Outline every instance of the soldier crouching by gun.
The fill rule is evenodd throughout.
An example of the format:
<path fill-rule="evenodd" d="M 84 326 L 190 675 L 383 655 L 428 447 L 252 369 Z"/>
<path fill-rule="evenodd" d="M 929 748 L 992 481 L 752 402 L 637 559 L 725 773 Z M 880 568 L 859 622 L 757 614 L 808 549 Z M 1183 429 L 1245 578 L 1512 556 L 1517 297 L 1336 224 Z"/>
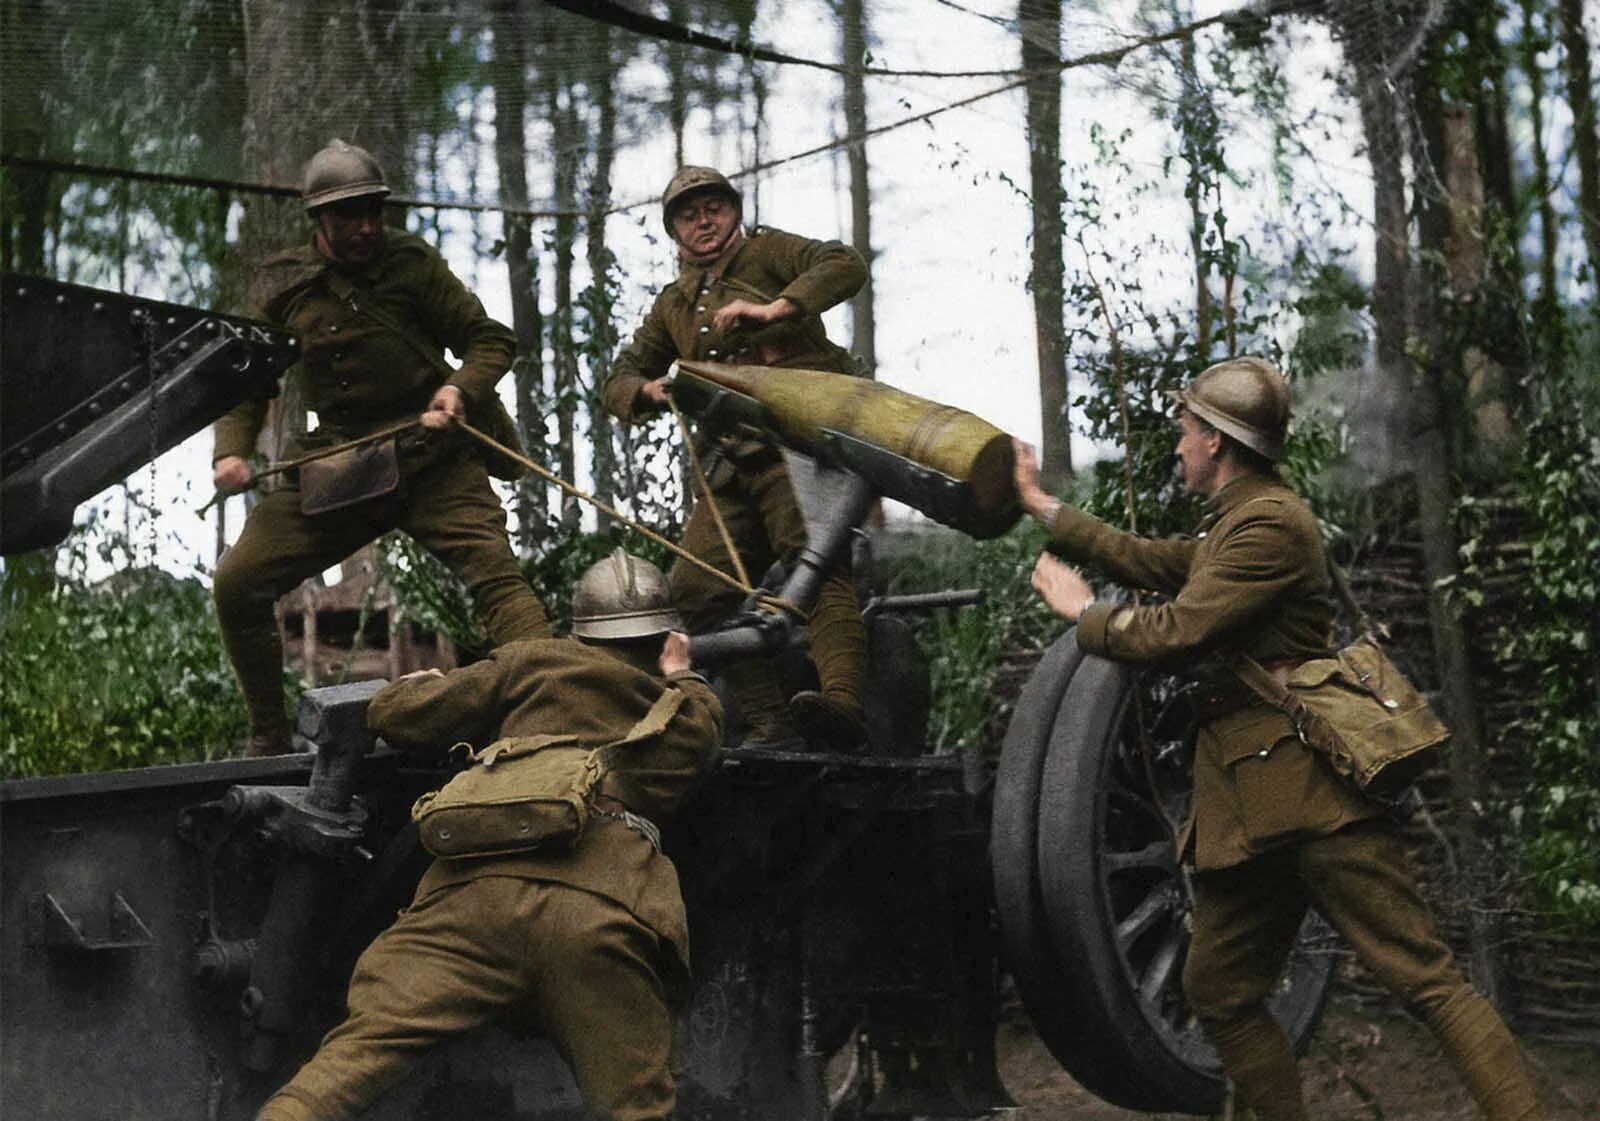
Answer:
<path fill-rule="evenodd" d="M 827 340 L 819 315 L 854 294 L 866 280 L 865 262 L 849 247 L 763 228 L 747 234 L 740 225 L 742 198 L 725 177 L 711 168 L 683 167 L 673 176 L 663 196 L 663 219 L 678 247 L 680 278 L 661 292 L 629 345 L 623 349 L 602 392 L 605 409 L 626 425 L 667 407 L 665 376 L 673 360 L 681 358 L 854 373 L 849 353 Z M 850 575 L 842 566 L 827 577 L 805 631 L 821 687 L 786 699 L 769 659 L 748 659 L 729 667 L 729 677 L 747 724 L 747 743 L 791 740 L 797 728 L 809 740 L 835 747 L 854 746 L 865 732 L 862 699 L 866 637 Z M 705 465 L 711 495 L 697 497 L 681 543 L 689 552 L 728 573 L 735 571 L 706 503 L 716 502 L 747 572 L 756 580 L 776 561 L 791 561 L 806 543 L 806 528 L 781 450 L 761 434 L 740 432 L 719 437 Z M 694 566 L 678 563 L 670 573 L 673 597 L 696 633 L 726 619 L 738 609 L 740 596 Z"/>
<path fill-rule="evenodd" d="M 363 954 L 351 979 L 348 1018 L 325 1038 L 318 1052 L 261 1110 L 256 1121 L 334 1121 L 355 1116 L 401 1080 L 423 1049 L 500 1018 L 538 1026 L 567 1058 L 588 1109 L 618 1121 L 661 1121 L 675 1105 L 672 1010 L 689 970 L 686 921 L 675 868 L 659 847 L 658 823 L 674 811 L 721 741 L 722 709 L 706 682 L 689 669 L 689 646 L 659 569 L 620 550 L 588 569 L 573 590 L 574 637 L 519 640 L 498 648 L 485 660 L 443 676 L 431 670 L 402 679 L 374 696 L 368 725 L 394 747 L 438 749 L 451 743 L 492 744 L 442 790 L 419 800 L 413 812 L 423 844 L 436 856 L 410 906 Z"/>

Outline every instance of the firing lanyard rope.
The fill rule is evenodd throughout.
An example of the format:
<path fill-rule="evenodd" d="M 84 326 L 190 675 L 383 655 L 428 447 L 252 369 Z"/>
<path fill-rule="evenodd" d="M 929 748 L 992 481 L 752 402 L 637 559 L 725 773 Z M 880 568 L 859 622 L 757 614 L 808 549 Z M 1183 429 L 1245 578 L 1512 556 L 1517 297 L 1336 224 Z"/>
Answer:
<path fill-rule="evenodd" d="M 694 472 L 737 573 L 732 576 L 687 551 L 677 544 L 464 421 L 458 422 L 457 427 L 468 435 L 579 500 L 588 503 L 620 524 L 659 545 L 747 597 L 803 621 L 807 614 L 789 601 L 751 586 L 748 577 L 709 488 L 681 414 L 673 404 L 672 410 L 684 432 L 686 447 Z M 346 442 L 317 450 L 293 459 L 274 463 L 253 475 L 252 482 L 364 445 L 386 439 L 419 426 L 419 421 L 411 419 Z M 226 495 L 219 490 L 198 512 L 201 517 Z"/>

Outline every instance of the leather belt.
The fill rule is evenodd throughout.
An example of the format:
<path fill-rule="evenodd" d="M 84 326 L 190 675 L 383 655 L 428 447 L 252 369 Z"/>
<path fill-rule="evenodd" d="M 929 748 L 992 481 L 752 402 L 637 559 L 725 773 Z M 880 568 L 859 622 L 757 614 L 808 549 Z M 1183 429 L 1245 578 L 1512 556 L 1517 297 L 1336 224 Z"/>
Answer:
<path fill-rule="evenodd" d="M 609 794 L 597 793 L 589 797 L 590 813 L 594 816 L 619 822 L 644 837 L 659 854 L 662 850 L 659 828 L 647 818 L 633 811 L 621 800 Z"/>

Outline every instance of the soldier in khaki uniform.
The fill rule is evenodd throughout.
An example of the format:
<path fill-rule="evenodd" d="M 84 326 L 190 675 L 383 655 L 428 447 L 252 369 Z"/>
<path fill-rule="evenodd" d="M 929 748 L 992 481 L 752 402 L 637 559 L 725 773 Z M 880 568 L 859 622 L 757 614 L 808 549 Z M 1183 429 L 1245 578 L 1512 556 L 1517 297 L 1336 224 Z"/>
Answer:
<path fill-rule="evenodd" d="M 1377 806 L 1296 736 L 1286 715 L 1263 702 L 1226 667 L 1228 655 L 1242 651 L 1272 671 L 1332 654 L 1329 582 L 1322 539 L 1311 510 L 1275 472 L 1289 416 L 1289 391 L 1277 368 L 1258 358 L 1238 358 L 1208 368 L 1178 395 L 1178 452 L 1186 488 L 1207 498 L 1196 536 L 1157 540 L 1126 534 L 1056 500 L 1041 489 L 1033 450 L 1019 444 L 1016 482 L 1025 509 L 1049 526 L 1052 553 L 1097 565 L 1126 586 L 1172 596 L 1159 606 L 1120 606 L 1095 602 L 1093 590 L 1075 570 L 1048 552 L 1039 559 L 1032 582 L 1049 607 L 1076 625 L 1084 651 L 1139 665 L 1190 659 L 1199 681 L 1194 801 L 1179 844 L 1196 873 L 1192 938 L 1185 970 L 1185 992 L 1243 1100 L 1270 1121 L 1300 1121 L 1307 1116 L 1290 1042 L 1264 1006 L 1311 905 L 1343 934 L 1364 964 L 1430 1027 L 1490 1121 L 1520 1121 L 1541 1116 L 1522 1053 L 1490 1004 L 1464 980 L 1422 901 L 1395 829 Z"/>
<path fill-rule="evenodd" d="M 372 698 L 367 724 L 393 746 L 441 750 L 452 744 L 568 732 L 585 750 L 617 743 L 666 700 L 671 717 L 659 732 L 609 748 L 606 775 L 590 798 L 590 819 L 575 843 L 495 856 L 436 860 L 420 882 L 413 903 L 363 954 L 351 979 L 347 1020 L 328 1035 L 316 1055 L 261 1109 L 257 1121 L 334 1121 L 355 1116 L 401 1080 L 423 1049 L 494 1020 L 547 1033 L 570 1064 L 588 1109 L 615 1121 L 665 1121 L 675 1104 L 672 1008 L 688 975 L 688 933 L 676 871 L 659 847 L 658 824 L 674 811 L 720 742 L 722 709 L 707 683 L 689 669 L 689 648 L 659 569 L 620 550 L 587 571 L 574 590 L 574 638 L 527 639 L 497 649 L 488 659 L 443 676 L 432 670 L 400 680 Z"/>
<path fill-rule="evenodd" d="M 664 409 L 668 400 L 663 378 L 677 358 L 855 373 L 849 353 L 828 340 L 819 315 L 857 292 L 866 279 L 865 263 L 852 248 L 764 228 L 746 233 L 740 225 L 742 198 L 723 175 L 710 168 L 684 167 L 674 175 L 663 196 L 663 218 L 678 247 L 679 279 L 662 291 L 629 344 L 620 353 L 602 392 L 606 409 L 625 424 Z M 865 633 L 849 573 L 841 568 L 824 583 L 806 631 L 822 689 L 798 694 L 787 705 L 770 662 L 750 660 L 729 669 L 752 740 L 782 740 L 794 734 L 791 718 L 810 739 L 843 745 L 859 740 L 863 725 L 861 686 L 864 669 Z M 791 560 L 806 543 L 806 528 L 781 451 L 760 433 L 740 432 L 719 436 L 704 462 L 710 489 L 748 573 L 758 581 L 775 560 Z M 693 565 L 677 563 L 670 574 L 674 598 L 692 630 L 701 631 L 730 616 L 740 604 L 739 594 Z M 681 543 L 694 555 L 731 574 L 734 568 L 705 501 L 696 501 Z"/>
<path fill-rule="evenodd" d="M 301 343 L 300 373 L 307 403 L 321 423 L 311 442 L 328 447 L 418 416 L 423 430 L 401 436 L 389 491 L 330 512 L 304 513 L 298 473 L 260 499 L 216 571 L 214 593 L 225 646 L 243 692 L 252 725 L 247 754 L 273 754 L 291 750 L 282 687 L 282 649 L 272 609 L 277 598 L 390 529 L 402 529 L 444 562 L 471 591 L 479 619 L 493 644 L 550 634 L 545 611 L 520 572 L 507 540 L 504 510 L 489 484 L 482 457 L 451 428 L 464 415 L 482 418 L 498 407 L 493 388 L 512 363 L 514 338 L 457 279 L 436 251 L 414 236 L 383 227 L 382 200 L 389 192 L 379 166 L 365 150 L 335 140 L 306 164 L 302 198 L 315 227 L 311 241 L 266 261 L 256 279 L 261 314 L 293 331 Z M 214 482 L 220 492 L 237 491 L 252 482 L 249 463 L 268 405 L 263 399 L 247 401 L 219 420 L 214 429 Z M 460 368 L 447 376 L 442 353 L 447 347 L 463 359 Z"/>

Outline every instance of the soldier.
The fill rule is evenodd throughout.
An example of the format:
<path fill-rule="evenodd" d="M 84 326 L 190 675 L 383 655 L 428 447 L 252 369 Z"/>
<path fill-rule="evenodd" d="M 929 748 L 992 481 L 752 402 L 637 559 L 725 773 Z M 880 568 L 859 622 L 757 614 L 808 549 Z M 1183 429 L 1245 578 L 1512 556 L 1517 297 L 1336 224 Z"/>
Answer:
<path fill-rule="evenodd" d="M 263 495 L 216 571 L 214 594 L 224 642 L 246 701 L 251 726 L 246 754 L 267 755 L 291 750 L 282 686 L 282 649 L 272 609 L 277 598 L 390 529 L 403 529 L 459 576 L 472 594 L 479 619 L 493 644 L 550 634 L 545 609 L 520 572 L 507 538 L 504 509 L 491 488 L 482 456 L 449 429 L 469 413 L 482 426 L 500 407 L 494 388 L 514 357 L 514 338 L 457 279 L 436 251 L 414 236 L 384 227 L 381 202 L 390 192 L 372 155 L 336 139 L 305 166 L 302 196 L 313 225 L 311 240 L 267 260 L 256 279 L 261 314 L 293 331 L 303 347 L 298 367 L 307 404 L 321 424 L 307 443 L 333 446 L 420 415 L 421 429 L 371 447 L 358 467 L 307 466 L 286 476 L 286 485 Z M 253 481 L 249 462 L 268 404 L 262 399 L 247 401 L 219 420 L 214 429 L 214 483 L 224 493 L 243 489 Z M 446 346 L 463 359 L 455 371 L 442 358 Z"/>
<path fill-rule="evenodd" d="M 605 748 L 606 767 L 589 803 L 590 821 L 572 844 L 474 858 L 438 859 L 424 875 L 411 905 L 361 956 L 351 980 L 347 1020 L 328 1035 L 316 1055 L 261 1109 L 257 1121 L 333 1121 L 354 1116 L 400 1080 L 424 1048 L 500 1018 L 541 1028 L 569 1062 L 587 1106 L 600 1116 L 626 1121 L 667 1119 L 675 1102 L 672 1007 L 688 974 L 687 926 L 675 868 L 659 847 L 658 824 L 673 812 L 714 751 L 721 735 L 721 706 L 705 681 L 689 669 L 688 644 L 659 569 L 620 550 L 587 570 L 573 590 L 574 638 L 529 639 L 500 647 L 487 659 L 443 676 L 432 670 L 410 675 L 379 692 L 369 705 L 368 726 L 394 746 L 437 750 L 454 742 L 529 737 L 560 740 L 540 750 Z M 504 781 L 511 763 L 499 761 L 484 772 L 486 782 Z"/>
<path fill-rule="evenodd" d="M 678 279 L 659 294 L 640 328 L 619 355 L 602 392 L 606 409 L 626 425 L 661 410 L 668 404 L 664 377 L 674 359 L 683 358 L 855 373 L 849 353 L 827 340 L 820 314 L 859 291 L 867 276 L 863 260 L 849 247 L 762 228 L 747 233 L 741 226 L 742 197 L 723 175 L 710 168 L 684 167 L 673 176 L 663 195 L 663 221 L 676 244 L 681 268 Z M 861 738 L 865 632 L 849 572 L 842 567 L 825 581 L 806 629 L 822 689 L 798 693 L 787 705 L 770 661 L 745 661 L 728 671 L 752 740 L 779 741 L 792 737 L 796 723 L 807 738 L 845 747 Z M 792 560 L 806 542 L 806 528 L 781 450 L 763 433 L 745 430 L 718 436 L 704 462 L 710 489 L 748 573 L 757 580 L 776 560 Z M 739 594 L 692 565 L 678 562 L 669 573 L 674 598 L 693 631 L 704 630 L 732 614 L 740 604 Z M 705 501 L 696 501 L 681 542 L 689 552 L 730 573 L 734 569 Z"/>
<path fill-rule="evenodd" d="M 1180 838 L 1181 857 L 1195 869 L 1193 926 L 1184 979 L 1186 995 L 1243 1101 L 1272 1121 L 1299 1121 L 1307 1116 L 1290 1042 L 1265 1007 L 1309 906 L 1314 906 L 1344 935 L 1366 967 L 1428 1024 L 1490 1121 L 1541 1117 L 1523 1056 L 1491 1005 L 1463 979 L 1420 897 L 1396 829 L 1373 802 L 1298 738 L 1285 714 L 1265 704 L 1228 668 L 1229 655 L 1244 653 L 1274 672 L 1332 653 L 1328 571 L 1317 520 L 1277 471 L 1290 412 L 1289 388 L 1272 363 L 1240 357 L 1211 366 L 1178 394 L 1178 455 L 1185 487 L 1207 500 L 1196 536 L 1156 540 L 1120 532 L 1043 492 L 1033 450 L 1019 443 L 1015 480 L 1024 508 L 1050 529 L 1052 553 L 1098 565 L 1121 583 L 1173 596 L 1161 605 L 1127 606 L 1096 602 L 1093 589 L 1072 567 L 1046 552 L 1037 562 L 1032 584 L 1053 611 L 1075 624 L 1084 651 L 1137 665 L 1196 658 L 1198 720 L 1193 809 Z"/>

